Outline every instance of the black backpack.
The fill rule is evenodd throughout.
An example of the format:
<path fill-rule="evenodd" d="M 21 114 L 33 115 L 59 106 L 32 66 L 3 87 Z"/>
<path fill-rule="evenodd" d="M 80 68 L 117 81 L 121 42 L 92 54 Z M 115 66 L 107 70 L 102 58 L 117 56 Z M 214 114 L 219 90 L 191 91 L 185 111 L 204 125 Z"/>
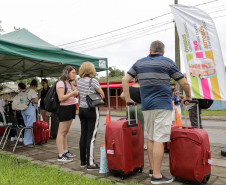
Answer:
<path fill-rule="evenodd" d="M 45 109 L 46 111 L 55 113 L 57 112 L 60 105 L 60 101 L 59 101 L 56 89 L 56 86 L 57 82 L 61 81 L 59 79 L 59 81 L 56 82 L 48 91 L 46 96 L 44 100 Z M 62 81 L 63 81 L 65 86 L 65 90 L 64 95 L 66 94 L 67 90 L 67 86 L 64 80 L 61 80 Z"/>

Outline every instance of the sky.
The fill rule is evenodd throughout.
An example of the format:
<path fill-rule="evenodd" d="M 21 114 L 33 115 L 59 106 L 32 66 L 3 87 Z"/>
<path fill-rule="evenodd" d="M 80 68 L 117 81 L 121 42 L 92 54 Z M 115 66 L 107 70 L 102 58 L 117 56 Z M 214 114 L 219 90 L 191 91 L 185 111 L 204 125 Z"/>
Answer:
<path fill-rule="evenodd" d="M 37 1 L 25 0 L 16 1 L 12 0 L 5 0 L 1 2 L 0 11 L 0 15 L 1 25 L 4 30 L 2 34 L 14 31 L 14 28 L 25 28 L 37 36 L 54 45 L 70 50 L 98 57 L 103 57 L 108 58 L 108 65 L 118 69 L 128 71 L 133 64 L 139 59 L 148 55 L 151 41 L 160 40 L 165 44 L 165 56 L 174 60 L 175 56 L 174 37 L 174 28 L 173 17 L 169 5 L 174 5 L 174 0 L 160 0 L 156 1 L 152 0 L 63 0 L 41 0 Z M 217 29 L 223 55 L 225 66 L 226 64 L 226 41 L 225 37 L 226 23 L 226 2 L 222 0 L 178 0 L 178 3 L 192 6 L 199 5 L 197 7 L 205 11 L 212 17 Z M 182 72 L 186 72 L 183 65 L 182 53 L 181 58 Z M 101 72 L 100 77 L 106 74 Z M 119 29 L 126 27 L 125 29 Z"/>

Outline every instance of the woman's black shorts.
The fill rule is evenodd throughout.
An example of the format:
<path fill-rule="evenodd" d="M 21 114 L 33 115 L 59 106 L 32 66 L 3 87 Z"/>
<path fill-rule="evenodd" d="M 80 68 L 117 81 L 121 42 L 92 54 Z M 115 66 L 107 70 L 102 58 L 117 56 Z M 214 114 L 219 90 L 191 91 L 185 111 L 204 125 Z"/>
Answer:
<path fill-rule="evenodd" d="M 58 115 L 60 123 L 61 122 L 68 121 L 74 119 L 75 119 L 76 113 L 76 106 L 74 103 L 73 105 L 69 105 L 61 106 L 60 107 L 58 111 Z"/>

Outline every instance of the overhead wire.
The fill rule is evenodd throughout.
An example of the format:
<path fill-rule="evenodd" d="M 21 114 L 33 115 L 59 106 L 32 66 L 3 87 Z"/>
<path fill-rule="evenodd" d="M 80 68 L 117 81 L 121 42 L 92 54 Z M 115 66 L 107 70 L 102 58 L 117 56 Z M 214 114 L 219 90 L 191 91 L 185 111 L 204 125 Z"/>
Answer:
<path fill-rule="evenodd" d="M 119 31 L 135 26 L 151 21 L 155 20 L 153 19 L 159 19 L 157 18 L 163 17 L 172 13 L 170 12 L 168 13 L 167 13 L 151 18 L 137 23 L 127 26 L 120 28 L 107 32 L 93 36 L 86 38 L 70 42 L 58 45 L 58 46 L 62 46 L 71 44 L 84 41 L 84 40 L 88 40 L 91 39 L 105 35 Z M 198 4 L 194 6 L 199 6 L 211 3 L 218 1 L 221 1 L 219 0 L 214 0 L 207 2 Z"/>
<path fill-rule="evenodd" d="M 226 4 L 222 4 L 222 5 L 217 6 L 209 8 L 210 9 L 206 9 L 206 11 L 215 9 L 221 7 L 225 6 Z"/>
<path fill-rule="evenodd" d="M 141 28 L 123 33 L 115 35 L 109 37 L 96 40 L 87 42 L 85 43 L 79 43 L 81 44 L 66 47 L 66 48 L 77 47 L 76 50 L 77 51 L 86 51 L 104 47 L 112 45 L 129 40 L 131 40 L 143 37 L 149 35 L 157 33 L 166 30 L 171 29 L 174 27 L 162 29 L 155 32 L 150 32 L 162 26 L 155 27 L 155 25 L 160 25 L 165 23 L 163 22 L 157 24 L 142 28 Z M 211 1 L 204 3 L 198 5 L 198 6 L 209 3 L 217 1 L 220 1 L 218 0 L 214 0 L 216 1 Z M 154 27 L 154 29 L 149 30 L 150 27 Z M 115 38 L 119 40 L 115 40 L 117 41 L 111 39 L 111 38 Z M 167 23 L 171 23 L 174 21 L 170 21 Z M 90 40 L 88 39 L 81 39 L 84 40 Z M 126 37 L 123 37 L 123 35 L 126 35 Z M 106 44 L 106 42 L 109 42 L 109 41 L 111 42 Z M 102 44 L 103 42 L 101 41 L 104 41 L 104 44 Z M 85 46 L 88 45 L 89 43 L 89 46 Z M 164 13 L 163 15 L 165 15 Z M 138 35 L 139 33 L 139 37 Z M 99 43 L 99 47 L 98 45 Z M 131 35 L 128 35 L 129 34 Z"/>
<path fill-rule="evenodd" d="M 220 10 L 215 11 L 211 12 L 208 12 L 208 14 L 216 13 L 217 11 L 217 13 L 223 11 L 225 11 L 226 9 L 222 9 Z"/>
<path fill-rule="evenodd" d="M 226 15 L 222 15 L 220 16 L 215 17 L 212 19 L 222 18 L 220 17 L 225 17 Z"/>
<path fill-rule="evenodd" d="M 151 21 L 158 18 L 165 16 L 169 14 L 171 14 L 171 12 L 169 13 L 163 14 L 159 16 L 157 16 L 153 18 L 139 22 L 128 26 L 117 29 L 107 32 L 93 36 L 86 38 L 75 41 L 70 42 L 59 45 L 57 46 L 61 46 L 71 44 L 76 42 L 80 42 L 86 40 L 94 38 L 108 34 L 118 31 L 128 28 L 141 24 L 145 23 L 146 22 Z"/>
<path fill-rule="evenodd" d="M 108 45 L 114 44 L 122 42 L 129 40 L 132 40 L 138 38 L 140 38 L 149 34 L 146 32 L 145 32 L 141 34 L 132 35 L 128 35 L 130 36 L 120 38 L 117 40 L 110 40 L 112 41 L 108 42 L 107 46 Z M 84 50 L 85 47 L 85 49 L 90 48 L 94 46 L 96 47 L 97 45 L 95 44 L 93 45 L 89 45 L 89 46 L 77 48 L 77 50 Z M 100 44 L 104 44 L 102 43 L 104 42 L 100 43 Z M 167 28 L 162 29 L 164 30 Z M 153 31 L 155 30 L 150 30 Z M 157 30 L 156 32 L 158 32 Z M 106 43 L 105 41 L 104 43 Z"/>
<path fill-rule="evenodd" d="M 207 4 L 218 1 L 220 0 L 214 0 L 207 2 L 198 4 L 194 6 L 199 6 Z"/>
<path fill-rule="evenodd" d="M 113 38 L 116 39 L 121 37 L 124 36 L 128 37 L 130 33 L 131 34 L 141 34 L 147 32 L 149 32 L 160 27 L 167 25 L 171 23 L 173 23 L 173 21 L 171 20 L 169 21 L 168 21 L 163 22 L 153 25 L 142 28 L 141 28 L 134 30 L 130 31 L 115 35 L 107 37 L 108 38 L 104 38 L 96 40 L 90 41 L 76 45 L 68 46 L 64 48 L 79 47 L 86 45 L 100 42 L 109 40 Z"/>
<path fill-rule="evenodd" d="M 96 40 L 83 43 L 76 45 L 68 46 L 64 48 L 70 48 L 77 47 L 76 50 L 80 50 L 85 47 L 87 47 L 86 45 L 90 44 L 89 45 L 88 47 L 92 46 L 96 44 L 101 44 L 103 40 L 104 41 L 107 42 L 112 40 L 112 38 L 119 39 L 120 39 L 121 36 L 126 35 L 125 37 L 127 38 L 123 39 L 120 40 L 124 40 L 128 38 L 128 37 L 131 38 L 131 35 L 127 35 L 129 34 L 133 34 L 135 36 L 138 34 L 142 34 L 147 32 L 147 33 L 154 30 L 155 29 L 159 28 L 160 27 L 155 27 L 156 25 L 160 26 L 158 25 L 164 25 L 164 26 L 170 23 L 173 23 L 173 20 L 170 20 L 163 22 L 153 25 L 147 27 L 141 28 L 127 32 L 122 33 L 117 35 L 114 35 L 109 37 Z M 151 28 L 154 27 L 154 29 L 148 29 Z M 115 42 L 118 43 L 118 41 Z M 115 43 L 114 41 L 113 43 Z M 140 32 L 137 32 L 138 31 Z"/>
<path fill-rule="evenodd" d="M 174 27 L 174 26 L 160 30 L 158 30 L 158 31 L 147 34 L 132 38 L 131 37 L 129 38 L 122 39 L 118 41 L 115 41 L 115 42 L 102 45 L 94 47 L 89 47 L 91 48 L 87 47 L 86 49 L 81 49 L 77 51 L 80 52 L 84 52 L 92 50 L 101 48 L 109 46 L 120 43 L 125 41 L 132 40 L 139 38 L 140 38 L 150 35 L 158 33 L 164 31 L 171 29 L 175 28 Z M 226 15 L 222 15 L 222 16 L 213 17 L 213 19 L 222 18 L 220 17 L 225 17 Z"/>
<path fill-rule="evenodd" d="M 159 30 L 155 32 L 143 35 L 138 37 L 132 38 L 128 38 L 118 41 L 108 44 L 94 47 L 93 48 L 89 48 L 82 50 L 78 50 L 78 52 L 84 52 L 92 50 L 97 49 L 104 47 L 110 46 L 116 44 L 120 43 L 125 41 L 132 40 L 139 38 L 144 37 L 148 35 L 150 35 L 164 31 L 171 29 L 175 28 L 174 27 L 174 26 L 167 28 L 160 30 Z"/>

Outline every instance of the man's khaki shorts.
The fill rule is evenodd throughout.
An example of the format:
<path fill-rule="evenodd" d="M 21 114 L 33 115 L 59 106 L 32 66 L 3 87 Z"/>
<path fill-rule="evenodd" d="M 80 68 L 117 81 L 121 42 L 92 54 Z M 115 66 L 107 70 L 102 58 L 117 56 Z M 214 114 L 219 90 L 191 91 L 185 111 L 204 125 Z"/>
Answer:
<path fill-rule="evenodd" d="M 154 109 L 156 110 L 151 110 L 143 111 L 144 119 L 144 129 L 147 133 L 148 135 L 148 139 L 152 141 L 161 142 L 168 142 L 170 139 L 171 130 L 172 120 L 172 110 L 158 109 Z"/>

